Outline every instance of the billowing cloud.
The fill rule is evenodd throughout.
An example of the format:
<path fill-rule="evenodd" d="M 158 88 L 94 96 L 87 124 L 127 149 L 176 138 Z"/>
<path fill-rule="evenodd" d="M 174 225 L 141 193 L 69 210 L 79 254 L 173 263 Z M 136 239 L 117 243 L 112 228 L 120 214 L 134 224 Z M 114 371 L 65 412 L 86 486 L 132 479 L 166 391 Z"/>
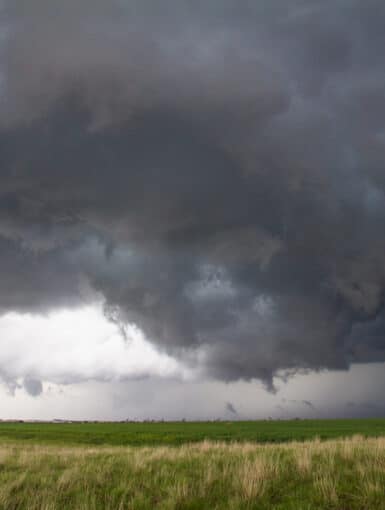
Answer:
<path fill-rule="evenodd" d="M 38 313 L 57 308 L 77 307 L 102 295 L 107 315 L 120 325 L 135 324 L 156 347 L 215 378 L 229 380 L 260 378 L 270 387 L 277 371 L 346 369 L 350 363 L 385 360 L 385 335 L 381 335 L 385 273 L 385 76 L 383 65 L 385 9 L 379 0 L 329 0 L 258 2 L 227 0 L 219 2 L 155 1 L 6 1 L 2 12 L 0 134 L 0 310 Z"/>
<path fill-rule="evenodd" d="M 100 306 L 84 307 L 73 310 L 62 310 L 39 316 L 30 314 L 8 313 L 0 317 L 0 380 L 8 389 L 11 394 L 22 388 L 31 396 L 39 396 L 43 390 L 42 381 L 48 381 L 58 385 L 66 385 L 95 380 L 109 382 L 144 379 L 149 376 L 156 377 L 177 378 L 181 380 L 192 378 L 191 371 L 177 363 L 174 359 L 159 353 L 145 341 L 142 334 L 134 327 L 127 327 L 123 337 L 119 326 L 104 317 Z"/>

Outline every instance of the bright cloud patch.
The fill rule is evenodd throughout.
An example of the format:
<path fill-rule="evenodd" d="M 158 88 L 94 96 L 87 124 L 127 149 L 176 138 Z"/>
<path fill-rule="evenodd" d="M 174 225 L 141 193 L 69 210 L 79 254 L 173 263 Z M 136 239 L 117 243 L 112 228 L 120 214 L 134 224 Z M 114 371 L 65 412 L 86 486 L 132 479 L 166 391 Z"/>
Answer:
<path fill-rule="evenodd" d="M 145 339 L 142 333 L 136 327 L 128 326 L 125 337 L 121 333 L 118 326 L 105 318 L 99 305 L 94 307 L 89 306 L 75 310 L 60 311 L 43 316 L 26 314 L 10 313 L 0 317 L 0 376 L 11 389 L 17 387 L 21 381 L 26 391 L 34 396 L 42 391 L 41 380 L 65 384 L 93 379 L 107 381 L 154 376 L 168 377 L 173 376 L 183 377 L 186 373 L 175 360 L 155 350 Z"/>

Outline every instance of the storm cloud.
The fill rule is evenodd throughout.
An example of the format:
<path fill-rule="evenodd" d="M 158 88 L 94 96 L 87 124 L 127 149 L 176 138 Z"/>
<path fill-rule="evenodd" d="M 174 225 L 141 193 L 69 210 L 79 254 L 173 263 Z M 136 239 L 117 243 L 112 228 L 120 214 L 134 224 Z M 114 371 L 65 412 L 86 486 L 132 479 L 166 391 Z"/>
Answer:
<path fill-rule="evenodd" d="M 385 74 L 383 68 L 385 8 L 380 0 L 212 1 L 87 1 L 7 0 L 1 12 L 0 101 L 0 310 L 39 313 L 58 308 L 76 307 L 102 295 L 109 319 L 136 326 L 161 350 L 219 380 L 260 379 L 271 389 L 274 374 L 302 370 L 347 369 L 351 363 L 385 361 L 384 309 L 385 259 Z M 29 385 L 35 395 L 41 387 Z"/>

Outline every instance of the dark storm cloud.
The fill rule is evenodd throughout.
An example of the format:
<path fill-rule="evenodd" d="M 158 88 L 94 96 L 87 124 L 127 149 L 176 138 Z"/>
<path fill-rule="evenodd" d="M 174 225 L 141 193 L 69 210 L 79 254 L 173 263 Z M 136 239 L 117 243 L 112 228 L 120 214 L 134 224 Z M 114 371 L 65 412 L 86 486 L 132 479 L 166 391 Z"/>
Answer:
<path fill-rule="evenodd" d="M 84 285 L 103 294 L 111 320 L 135 322 L 154 343 L 220 379 L 259 378 L 272 388 L 273 375 L 282 369 L 289 374 L 299 369 L 345 369 L 353 362 L 385 360 L 382 317 L 385 276 L 385 77 L 382 54 L 385 11 L 380 0 L 238 2 L 137 1 L 11 1 L 7 2 L 2 12 L 0 171 L 0 272 L 1 278 L 0 309 L 38 310 L 79 303 Z"/>

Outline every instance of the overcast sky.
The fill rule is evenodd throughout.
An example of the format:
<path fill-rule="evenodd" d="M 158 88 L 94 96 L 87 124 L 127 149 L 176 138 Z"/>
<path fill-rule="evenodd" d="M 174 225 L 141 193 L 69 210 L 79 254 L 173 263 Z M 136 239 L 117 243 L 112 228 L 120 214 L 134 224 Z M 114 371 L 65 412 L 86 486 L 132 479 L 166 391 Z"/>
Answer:
<path fill-rule="evenodd" d="M 0 417 L 63 418 L 224 418 L 316 416 L 378 416 L 385 412 L 385 398 L 380 394 L 385 381 L 385 76 L 383 50 L 385 43 L 385 4 L 380 0 L 194 0 L 66 0 L 2 0 L 0 7 Z"/>

